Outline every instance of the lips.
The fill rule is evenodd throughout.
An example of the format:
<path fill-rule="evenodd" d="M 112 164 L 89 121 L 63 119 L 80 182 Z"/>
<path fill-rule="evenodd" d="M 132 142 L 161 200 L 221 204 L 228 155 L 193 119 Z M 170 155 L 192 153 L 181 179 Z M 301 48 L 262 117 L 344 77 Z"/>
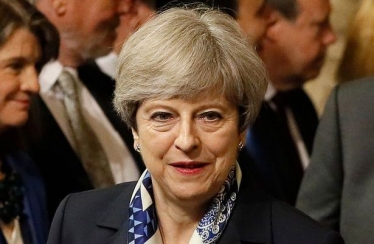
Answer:
<path fill-rule="evenodd" d="M 27 99 L 19 99 L 16 101 L 24 104 L 29 104 L 29 100 Z"/>
<path fill-rule="evenodd" d="M 197 168 L 201 168 L 207 165 L 207 163 L 190 162 L 176 162 L 178 163 L 174 163 L 170 164 L 171 166 L 181 168 L 192 169 Z"/>
<path fill-rule="evenodd" d="M 175 170 L 183 175 L 187 175 L 191 176 L 192 175 L 197 175 L 203 171 L 204 167 L 208 165 L 208 163 L 194 162 L 178 162 L 170 164 Z"/>
<path fill-rule="evenodd" d="M 26 97 L 15 97 L 11 98 L 7 101 L 14 105 L 18 107 L 17 108 L 25 109 L 29 109 L 28 108 L 30 104 L 30 99 Z"/>
<path fill-rule="evenodd" d="M 17 104 L 19 105 L 17 106 L 21 106 L 23 109 L 28 109 L 30 102 L 30 100 L 28 99 L 15 99 L 17 100 L 12 100 Z"/>

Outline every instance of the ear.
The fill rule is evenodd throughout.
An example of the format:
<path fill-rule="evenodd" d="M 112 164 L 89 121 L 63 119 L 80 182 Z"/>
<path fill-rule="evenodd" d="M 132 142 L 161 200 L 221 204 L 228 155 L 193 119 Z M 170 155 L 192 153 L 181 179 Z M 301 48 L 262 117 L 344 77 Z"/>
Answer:
<path fill-rule="evenodd" d="M 239 141 L 240 143 L 241 141 L 244 147 L 246 143 L 246 137 L 248 130 L 247 128 L 246 130 L 242 131 L 239 135 L 240 140 Z"/>
<path fill-rule="evenodd" d="M 53 9 L 56 14 L 56 15 L 60 16 L 65 14 L 67 9 L 67 4 L 65 0 L 52 0 L 52 3 Z"/>
<path fill-rule="evenodd" d="M 284 18 L 278 11 L 274 10 L 269 10 L 269 14 L 267 20 L 267 26 L 264 39 L 265 38 L 268 40 L 273 41 L 275 40 L 277 36 L 281 34 L 280 31 L 280 27 L 282 22 L 286 20 Z"/>
<path fill-rule="evenodd" d="M 139 138 L 138 134 L 134 128 L 131 128 L 132 133 L 134 140 L 134 149 L 138 143 Z"/>

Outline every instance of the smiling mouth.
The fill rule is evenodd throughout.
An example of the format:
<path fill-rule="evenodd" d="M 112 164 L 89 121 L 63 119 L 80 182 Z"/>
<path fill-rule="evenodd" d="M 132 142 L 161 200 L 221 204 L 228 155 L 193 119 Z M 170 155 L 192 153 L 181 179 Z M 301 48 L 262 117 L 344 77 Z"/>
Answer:
<path fill-rule="evenodd" d="M 29 100 L 25 99 L 20 99 L 18 100 L 13 100 L 14 104 L 18 104 L 16 105 L 23 108 L 21 109 L 25 109 L 27 110 L 29 106 L 30 102 Z"/>
<path fill-rule="evenodd" d="M 171 166 L 179 168 L 190 169 L 194 169 L 201 168 L 207 165 L 206 163 L 174 163 L 172 164 L 171 165 Z"/>
<path fill-rule="evenodd" d="M 204 167 L 208 165 L 207 163 L 192 163 L 194 162 L 185 163 L 181 162 L 183 163 L 174 163 L 170 165 L 176 170 L 176 171 L 185 176 L 195 176 L 199 175 L 204 171 Z"/>

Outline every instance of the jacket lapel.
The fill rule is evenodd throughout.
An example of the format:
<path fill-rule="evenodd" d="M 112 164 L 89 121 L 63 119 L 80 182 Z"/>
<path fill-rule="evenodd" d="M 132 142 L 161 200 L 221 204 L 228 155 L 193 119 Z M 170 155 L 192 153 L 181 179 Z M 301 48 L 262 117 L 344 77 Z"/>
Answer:
<path fill-rule="evenodd" d="M 271 233 L 271 205 L 269 201 L 262 192 L 253 189 L 246 179 L 243 179 L 240 189 L 240 193 L 232 216 L 231 216 L 227 226 L 218 243 L 243 244 L 262 244 L 271 243 L 272 234 Z M 134 189 L 136 181 L 128 186 L 111 205 L 107 208 L 97 222 L 97 226 L 101 228 L 111 229 L 115 230 L 114 235 L 104 244 L 120 244 L 127 243 L 129 211 L 128 211 L 130 199 Z"/>
<path fill-rule="evenodd" d="M 243 177 L 236 205 L 224 232 L 219 241 L 219 243 L 246 244 L 259 244 L 272 243 L 271 238 L 272 238 L 271 229 L 271 206 L 269 201 L 262 192 L 256 190 L 250 185 L 248 180 Z"/>
<path fill-rule="evenodd" d="M 128 224 L 129 216 L 129 205 L 132 194 L 136 184 L 136 182 L 132 182 L 131 184 L 128 184 L 128 186 L 110 206 L 104 211 L 102 215 L 97 222 L 97 226 L 101 228 L 111 229 L 115 230 L 115 234 L 104 244 L 122 244 L 127 243 Z"/>

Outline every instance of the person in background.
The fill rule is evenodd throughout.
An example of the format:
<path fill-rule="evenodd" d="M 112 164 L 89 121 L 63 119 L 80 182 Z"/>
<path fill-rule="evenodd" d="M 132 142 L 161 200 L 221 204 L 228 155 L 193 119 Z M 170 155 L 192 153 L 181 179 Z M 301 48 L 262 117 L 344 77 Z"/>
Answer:
<path fill-rule="evenodd" d="M 236 0 L 237 4 L 237 14 L 236 18 L 240 26 L 245 33 L 248 37 L 248 39 L 256 45 L 256 49 L 257 51 L 261 49 L 261 41 L 265 34 L 267 29 L 272 23 L 271 15 L 270 14 L 272 10 L 272 6 L 267 2 L 270 0 Z"/>
<path fill-rule="evenodd" d="M 42 244 L 46 243 L 50 223 L 48 222 L 44 183 L 34 163 L 23 149 L 22 144 L 22 132 L 20 128 L 28 119 L 28 111 L 32 96 L 37 94 L 39 90 L 38 75 L 41 66 L 50 59 L 57 57 L 59 40 L 58 33 L 52 24 L 26 0 L 0 0 L 0 244 Z"/>
<path fill-rule="evenodd" d="M 202 3 L 207 5 L 208 6 L 212 7 L 217 8 L 223 12 L 228 14 L 234 18 L 236 18 L 237 14 L 237 0 L 156 0 L 156 7 L 157 11 L 162 11 L 175 7 L 182 7 L 186 5 L 192 5 Z"/>
<path fill-rule="evenodd" d="M 112 104 L 113 93 L 115 85 L 112 79 L 100 71 L 97 66 L 92 65 L 94 59 L 110 52 L 116 37 L 115 31 L 119 22 L 119 15 L 126 9 L 125 5 L 131 6 L 132 1 L 105 0 L 36 0 L 34 4 L 58 29 L 61 40 L 58 59 L 45 65 L 39 75 L 41 90 L 31 108 L 30 121 L 32 125 L 32 131 L 27 134 L 27 149 L 40 170 L 46 185 L 49 215 L 51 220 L 60 201 L 69 193 L 96 188 L 102 188 L 121 182 L 137 180 L 144 168 L 141 158 L 132 148 L 133 140 L 130 130 L 122 123 L 120 118 L 114 110 Z"/>
<path fill-rule="evenodd" d="M 120 17 L 120 21 L 119 25 L 116 30 L 117 35 L 113 45 L 113 51 L 107 55 L 102 57 L 97 58 L 95 61 L 102 71 L 106 74 L 114 79 L 116 71 L 116 65 L 119 53 L 124 42 L 128 37 L 131 34 L 142 25 L 151 17 L 155 14 L 156 10 L 155 4 L 155 0 L 134 0 L 134 4 L 130 7 L 126 6 L 127 10 L 123 12 Z M 129 1 L 127 0 L 120 0 L 123 1 Z"/>
<path fill-rule="evenodd" d="M 337 69 L 337 82 L 340 83 L 355 80 L 374 75 L 374 14 L 373 16 L 374 8 L 374 0 L 362 0 L 358 9 L 348 30 L 346 45 L 344 51 Z"/>
<path fill-rule="evenodd" d="M 289 205 L 269 197 L 264 192 L 254 189 L 250 179 L 243 174 L 237 161 L 238 152 L 244 147 L 247 128 L 254 122 L 260 108 L 267 85 L 266 71 L 260 59 L 234 19 L 220 11 L 202 5 L 168 9 L 148 21 L 125 41 L 119 57 L 114 104 L 123 121 L 133 130 L 134 146 L 144 161 L 146 169 L 137 182 L 119 184 L 109 188 L 70 194 L 61 202 L 52 223 L 48 244 L 113 243 L 242 243 L 312 244 L 344 243 L 339 234 L 323 227 L 315 221 Z"/>
<path fill-rule="evenodd" d="M 373 229 L 374 225 L 374 204 L 374 194 L 374 167 L 373 163 L 374 155 L 373 140 L 374 126 L 373 122 L 374 112 L 374 77 L 368 77 L 337 85 L 332 92 L 327 103 L 318 128 L 315 140 L 310 164 L 305 173 L 297 200 L 296 207 L 303 211 L 324 225 L 340 232 L 347 244 L 366 243 L 374 243 Z"/>
<path fill-rule="evenodd" d="M 223 12 L 228 14 L 237 20 L 240 26 L 250 41 L 256 45 L 256 49 L 258 49 L 259 41 L 264 35 L 267 27 L 271 24 L 270 13 L 270 5 L 266 4 L 268 0 L 205 0 L 201 1 L 195 0 L 157 0 L 156 3 L 156 8 L 161 10 L 177 6 L 199 3 L 200 1 L 209 6 L 217 8 Z"/>
<path fill-rule="evenodd" d="M 293 0 L 289 1 L 277 0 L 267 0 L 266 4 L 269 6 L 269 25 L 267 26 L 265 35 L 259 40 L 258 51 L 266 66 L 270 81 L 269 87 L 264 99 L 263 105 L 257 120 L 249 131 L 247 137 L 246 152 L 254 162 L 247 165 L 259 184 L 271 195 L 288 203 L 294 205 L 304 171 L 308 164 L 315 132 L 318 122 L 318 117 L 312 102 L 303 89 L 304 83 L 317 76 L 323 64 L 328 46 L 336 41 L 336 37 L 331 27 L 329 19 L 331 8 L 329 0 Z"/>

